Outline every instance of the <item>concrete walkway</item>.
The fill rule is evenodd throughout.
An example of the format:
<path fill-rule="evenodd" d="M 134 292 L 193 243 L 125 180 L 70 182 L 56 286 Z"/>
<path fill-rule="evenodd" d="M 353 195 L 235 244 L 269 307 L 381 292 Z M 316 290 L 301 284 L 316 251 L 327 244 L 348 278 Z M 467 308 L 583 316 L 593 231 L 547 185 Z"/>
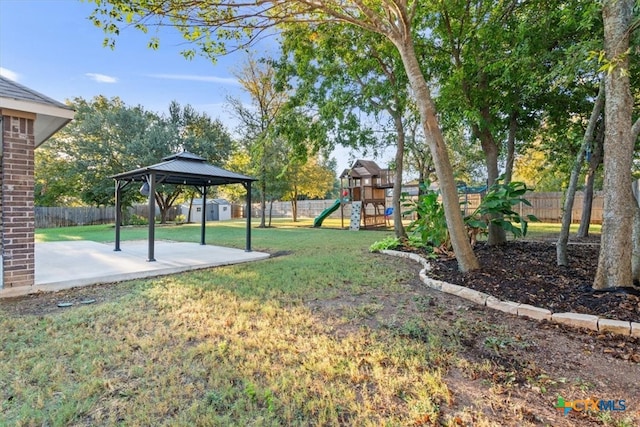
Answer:
<path fill-rule="evenodd" d="M 178 242 L 156 241 L 154 250 L 155 262 L 146 261 L 148 248 L 147 241 L 125 241 L 121 243 L 121 251 L 117 252 L 113 250 L 113 243 L 105 244 L 88 241 L 68 241 L 60 242 L 36 243 L 35 258 L 35 285 L 31 287 L 21 287 L 0 289 L 0 297 L 9 297 L 44 291 L 52 291 L 100 283 L 109 283 L 127 280 L 171 274 L 191 270 L 254 261 L 268 258 L 270 254 L 258 252 L 248 252 L 238 249 L 192 243 Z"/>

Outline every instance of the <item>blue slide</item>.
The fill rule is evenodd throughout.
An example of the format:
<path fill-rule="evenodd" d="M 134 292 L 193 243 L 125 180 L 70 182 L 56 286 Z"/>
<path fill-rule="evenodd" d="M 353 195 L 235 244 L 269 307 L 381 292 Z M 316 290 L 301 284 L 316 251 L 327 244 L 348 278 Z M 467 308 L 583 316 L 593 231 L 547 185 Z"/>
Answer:
<path fill-rule="evenodd" d="M 334 203 L 334 204 L 329 207 L 322 212 L 319 216 L 315 218 L 313 225 L 316 228 L 321 226 L 323 221 L 332 213 L 337 210 L 340 206 L 341 202 L 338 198 Z"/>

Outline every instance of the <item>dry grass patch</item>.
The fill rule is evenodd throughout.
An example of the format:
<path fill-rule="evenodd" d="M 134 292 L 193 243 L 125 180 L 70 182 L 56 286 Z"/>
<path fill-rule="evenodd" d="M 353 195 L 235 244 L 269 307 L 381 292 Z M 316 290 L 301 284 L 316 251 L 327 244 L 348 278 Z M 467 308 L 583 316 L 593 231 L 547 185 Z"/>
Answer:
<path fill-rule="evenodd" d="M 1 357 L 4 362 L 1 368 L 3 413 L 9 423 L 16 425 L 108 425 L 112 424 L 139 425 L 333 425 L 346 424 L 369 425 L 404 425 L 426 415 L 436 419 L 439 404 L 449 399 L 447 387 L 441 380 L 439 367 L 430 364 L 429 351 L 438 351 L 418 342 L 410 342 L 389 334 L 374 334 L 362 329 L 339 339 L 332 331 L 332 325 L 317 318 L 301 305 L 243 298 L 225 289 L 202 289 L 189 274 L 174 277 L 131 284 L 133 295 L 111 302 L 79 308 L 46 317 L 1 317 L 0 322 L 6 333 Z"/>

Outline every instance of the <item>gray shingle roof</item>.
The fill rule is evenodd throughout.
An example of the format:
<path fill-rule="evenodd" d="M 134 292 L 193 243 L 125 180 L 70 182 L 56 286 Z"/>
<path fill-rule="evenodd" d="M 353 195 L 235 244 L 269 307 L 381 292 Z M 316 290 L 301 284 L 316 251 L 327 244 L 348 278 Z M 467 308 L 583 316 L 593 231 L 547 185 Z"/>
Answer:
<path fill-rule="evenodd" d="M 162 162 L 149 166 L 126 172 L 112 176 L 115 180 L 132 181 L 146 181 L 146 177 L 153 171 L 156 175 L 156 181 L 160 183 L 204 186 L 245 183 L 257 180 L 248 176 L 229 171 L 219 167 L 206 163 L 204 159 L 192 153 L 186 152 L 182 152 L 164 158 Z"/>
<path fill-rule="evenodd" d="M 70 110 L 73 110 L 66 105 L 18 83 L 0 75 L 0 96 L 17 100 L 32 102 L 49 105 Z"/>
<path fill-rule="evenodd" d="M 0 108 L 19 111 L 36 114 L 36 119 L 34 125 L 34 132 L 35 146 L 37 147 L 69 122 L 74 117 L 74 110 L 68 106 L 52 99 L 38 92 L 0 75 Z"/>

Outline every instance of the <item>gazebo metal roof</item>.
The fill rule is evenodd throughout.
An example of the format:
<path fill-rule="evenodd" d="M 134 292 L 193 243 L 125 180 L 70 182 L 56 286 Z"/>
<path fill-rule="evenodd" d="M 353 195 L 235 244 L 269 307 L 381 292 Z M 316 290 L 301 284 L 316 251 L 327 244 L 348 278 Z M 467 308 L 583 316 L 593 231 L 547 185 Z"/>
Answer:
<path fill-rule="evenodd" d="M 135 181 L 146 182 L 150 173 L 156 173 L 156 183 L 198 186 L 209 186 L 251 182 L 256 180 L 255 178 L 229 171 L 213 165 L 206 163 L 205 159 L 192 153 L 184 151 L 163 158 L 162 162 L 149 166 L 126 172 L 113 176 L 114 179 L 122 181 Z"/>
<path fill-rule="evenodd" d="M 247 191 L 247 200 L 246 251 L 251 252 L 251 183 L 257 179 L 251 177 L 226 170 L 207 163 L 205 159 L 192 153 L 184 151 L 163 158 L 162 162 L 112 176 L 116 181 L 116 225 L 115 250 L 120 251 L 121 199 L 121 191 L 132 182 L 143 182 L 149 184 L 149 238 L 148 261 L 155 261 L 154 254 L 154 242 L 155 196 L 154 198 L 156 184 L 170 184 L 196 186 L 203 195 L 203 205 L 206 205 L 207 188 L 211 186 L 234 184 L 242 184 Z M 206 216 L 202 214 L 201 231 L 201 245 L 205 245 L 205 226 Z"/>

